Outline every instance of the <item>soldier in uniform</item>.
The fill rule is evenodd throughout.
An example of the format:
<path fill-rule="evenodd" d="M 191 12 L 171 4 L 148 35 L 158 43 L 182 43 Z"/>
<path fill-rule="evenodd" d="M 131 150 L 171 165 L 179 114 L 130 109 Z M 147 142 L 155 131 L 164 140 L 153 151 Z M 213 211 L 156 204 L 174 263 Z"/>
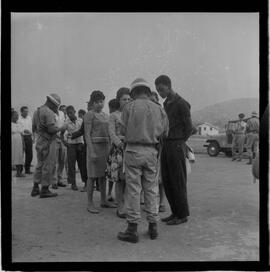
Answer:
<path fill-rule="evenodd" d="M 51 94 L 47 96 L 47 100 L 45 104 L 37 109 L 34 114 L 32 127 L 33 131 L 37 133 L 36 147 L 37 155 L 37 163 L 35 171 L 33 180 L 34 184 L 32 189 L 31 196 L 35 196 L 40 195 L 40 198 L 54 197 L 58 195 L 50 191 L 48 187 L 53 183 L 54 170 L 56 163 L 56 133 L 62 130 L 62 127 L 57 127 L 55 114 L 58 114 L 58 108 L 61 102 L 60 97 L 56 94 Z M 41 192 L 39 189 L 39 184 L 41 184 Z"/>
<path fill-rule="evenodd" d="M 253 116 L 249 119 L 248 118 L 246 129 L 247 145 L 247 151 L 249 155 L 249 160 L 247 164 L 252 164 L 252 159 L 254 159 L 256 153 L 258 148 L 259 134 L 259 119 L 256 112 L 254 110 L 251 115 Z"/>
<path fill-rule="evenodd" d="M 157 104 L 150 100 L 151 92 L 149 85 L 144 79 L 136 79 L 131 85 L 131 96 L 134 100 L 127 104 L 123 107 L 122 117 L 126 146 L 124 157 L 125 168 L 126 186 L 124 198 L 126 210 L 126 215 L 128 226 L 125 232 L 119 232 L 117 236 L 119 240 L 136 243 L 138 240 L 137 225 L 141 219 L 140 210 L 140 195 L 142 188 L 144 192 L 145 208 L 147 215 L 147 221 L 149 222 L 148 233 L 151 239 L 156 239 L 158 235 L 157 228 L 157 223 L 159 219 L 158 212 L 158 181 L 156 177 L 158 164 L 158 149 L 159 139 L 168 134 L 168 121 L 165 111 Z"/>
<path fill-rule="evenodd" d="M 241 161 L 242 159 L 243 149 L 245 140 L 246 124 L 243 120 L 245 116 L 243 113 L 241 113 L 237 116 L 239 116 L 239 120 L 237 121 L 235 129 L 233 132 L 232 151 L 232 161 L 236 160 L 237 158 L 237 161 Z M 238 159 L 237 156 L 236 151 L 238 148 Z"/>

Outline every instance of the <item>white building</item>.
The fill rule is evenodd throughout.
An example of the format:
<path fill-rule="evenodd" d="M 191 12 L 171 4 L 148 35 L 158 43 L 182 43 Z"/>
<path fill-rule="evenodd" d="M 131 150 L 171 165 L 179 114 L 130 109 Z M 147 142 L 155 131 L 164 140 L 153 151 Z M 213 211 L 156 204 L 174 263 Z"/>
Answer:
<path fill-rule="evenodd" d="M 210 123 L 205 122 L 197 126 L 197 132 L 198 130 L 197 134 L 200 135 L 208 136 L 211 135 L 215 135 L 219 134 L 219 128 L 210 124 Z"/>

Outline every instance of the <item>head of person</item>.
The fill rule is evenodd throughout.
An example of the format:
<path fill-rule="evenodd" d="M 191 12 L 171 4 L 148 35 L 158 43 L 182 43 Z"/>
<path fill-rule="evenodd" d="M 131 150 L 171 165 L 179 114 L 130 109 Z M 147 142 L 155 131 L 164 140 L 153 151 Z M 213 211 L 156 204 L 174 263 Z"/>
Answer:
<path fill-rule="evenodd" d="M 93 106 L 91 101 L 88 101 L 87 104 L 87 111 L 89 111 L 93 109 Z"/>
<path fill-rule="evenodd" d="M 79 118 L 83 118 L 83 117 L 86 113 L 86 111 L 82 109 L 81 108 L 78 112 L 78 116 Z"/>
<path fill-rule="evenodd" d="M 155 83 L 156 89 L 159 94 L 162 98 L 166 98 L 172 91 L 171 86 L 171 82 L 170 78 L 166 75 L 160 75 L 160 76 L 156 78 Z"/>
<path fill-rule="evenodd" d="M 238 115 L 239 119 L 239 120 L 243 120 L 245 116 L 243 113 L 241 113 Z"/>
<path fill-rule="evenodd" d="M 48 95 L 47 94 L 47 99 L 46 103 L 53 111 L 57 112 L 58 109 L 61 103 L 61 99 L 60 98 L 57 94 L 53 93 Z"/>
<path fill-rule="evenodd" d="M 24 106 L 20 108 L 21 116 L 25 118 L 27 117 L 29 111 L 27 106 Z"/>
<path fill-rule="evenodd" d="M 73 106 L 71 105 L 67 107 L 66 108 L 67 116 L 68 116 L 71 121 L 77 120 L 76 119 L 75 112 L 76 114 L 76 112 Z"/>
<path fill-rule="evenodd" d="M 121 88 L 117 91 L 116 99 L 119 101 L 120 105 L 120 110 L 122 110 L 126 103 L 127 105 L 128 101 L 129 103 L 131 99 L 130 95 L 130 91 L 129 88 L 123 87 Z"/>
<path fill-rule="evenodd" d="M 132 82 L 131 85 L 130 92 L 132 99 L 145 98 L 146 98 L 150 99 L 152 91 L 151 93 L 151 91 L 150 86 L 147 81 L 141 78 L 138 78 Z"/>
<path fill-rule="evenodd" d="M 17 122 L 19 117 L 18 112 L 13 110 L 11 113 L 11 120 L 14 124 L 15 123 Z"/>
<path fill-rule="evenodd" d="M 61 111 L 65 114 L 67 114 L 66 105 L 61 105 L 59 108 L 60 112 Z"/>
<path fill-rule="evenodd" d="M 111 99 L 108 104 L 109 108 L 109 112 L 111 113 L 116 111 L 120 109 L 120 103 L 118 99 Z"/>
<path fill-rule="evenodd" d="M 154 102 L 157 103 L 159 103 L 159 98 L 157 92 L 153 91 L 152 91 L 150 99 Z"/>
<path fill-rule="evenodd" d="M 103 93 L 99 90 L 96 90 L 92 92 L 90 98 L 90 103 L 92 104 L 93 108 L 94 111 L 98 112 L 102 111 L 103 107 L 104 107 L 104 103 L 105 97 Z"/>
<path fill-rule="evenodd" d="M 252 117 L 258 117 L 257 111 L 256 113 L 254 110 L 251 114 Z"/>

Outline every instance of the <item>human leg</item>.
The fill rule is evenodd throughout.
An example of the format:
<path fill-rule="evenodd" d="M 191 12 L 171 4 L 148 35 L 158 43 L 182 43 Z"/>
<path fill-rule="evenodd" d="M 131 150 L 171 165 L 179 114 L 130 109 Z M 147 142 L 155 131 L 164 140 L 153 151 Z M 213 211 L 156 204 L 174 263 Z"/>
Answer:
<path fill-rule="evenodd" d="M 31 174 L 30 168 L 33 157 L 33 145 L 32 136 L 30 135 L 26 135 L 25 137 L 24 135 L 25 151 L 25 173 L 27 174 Z"/>
<path fill-rule="evenodd" d="M 71 184 L 71 187 L 74 191 L 76 187 L 76 168 L 75 170 L 76 160 L 77 154 L 76 153 L 77 145 L 75 144 L 69 144 L 67 150 L 68 169 L 68 183 Z"/>
<path fill-rule="evenodd" d="M 87 198 L 88 202 L 87 206 L 87 210 L 92 213 L 99 213 L 99 211 L 95 206 L 93 200 L 94 184 L 95 179 L 93 178 L 88 177 L 87 182 Z"/>

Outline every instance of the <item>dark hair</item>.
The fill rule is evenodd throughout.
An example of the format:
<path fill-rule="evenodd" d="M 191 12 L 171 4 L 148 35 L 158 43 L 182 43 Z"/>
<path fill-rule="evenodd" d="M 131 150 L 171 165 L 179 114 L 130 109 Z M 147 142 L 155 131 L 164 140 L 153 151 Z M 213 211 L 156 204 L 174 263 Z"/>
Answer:
<path fill-rule="evenodd" d="M 22 106 L 20 109 L 21 114 L 25 109 L 29 109 L 28 108 L 27 106 Z"/>
<path fill-rule="evenodd" d="M 129 88 L 124 87 L 120 88 L 117 92 L 116 97 L 116 99 L 120 100 L 120 98 L 124 95 L 130 95 L 130 91 Z"/>
<path fill-rule="evenodd" d="M 11 112 L 11 117 L 13 117 L 15 113 L 18 114 L 18 112 L 14 110 L 12 111 Z"/>
<path fill-rule="evenodd" d="M 66 107 L 67 110 L 67 108 L 66 105 L 61 105 L 59 108 L 60 111 L 63 107 Z"/>
<path fill-rule="evenodd" d="M 70 105 L 66 107 L 66 111 L 71 110 L 75 111 L 75 110 L 74 106 Z"/>
<path fill-rule="evenodd" d="M 157 101 L 159 101 L 159 98 L 157 92 L 153 91 L 152 91 L 151 95 L 156 97 Z"/>
<path fill-rule="evenodd" d="M 83 115 L 87 112 L 85 110 L 81 109 L 78 111 L 78 114 L 83 114 Z"/>
<path fill-rule="evenodd" d="M 92 103 L 96 102 L 100 100 L 105 100 L 105 96 L 104 96 L 103 92 L 102 92 L 98 90 L 95 90 L 91 93 L 90 98 L 90 103 Z"/>
<path fill-rule="evenodd" d="M 155 85 L 163 84 L 164 85 L 170 88 L 171 88 L 171 82 L 170 78 L 166 75 L 160 75 L 160 76 L 156 78 L 155 83 Z"/>
<path fill-rule="evenodd" d="M 111 99 L 108 103 L 110 109 L 114 110 L 118 110 L 120 108 L 120 104 L 118 99 Z"/>
<path fill-rule="evenodd" d="M 133 88 L 131 92 L 131 96 L 134 100 L 135 95 L 138 95 L 145 94 L 150 97 L 152 92 L 151 91 L 149 87 L 143 86 L 138 86 L 134 88 Z"/>

